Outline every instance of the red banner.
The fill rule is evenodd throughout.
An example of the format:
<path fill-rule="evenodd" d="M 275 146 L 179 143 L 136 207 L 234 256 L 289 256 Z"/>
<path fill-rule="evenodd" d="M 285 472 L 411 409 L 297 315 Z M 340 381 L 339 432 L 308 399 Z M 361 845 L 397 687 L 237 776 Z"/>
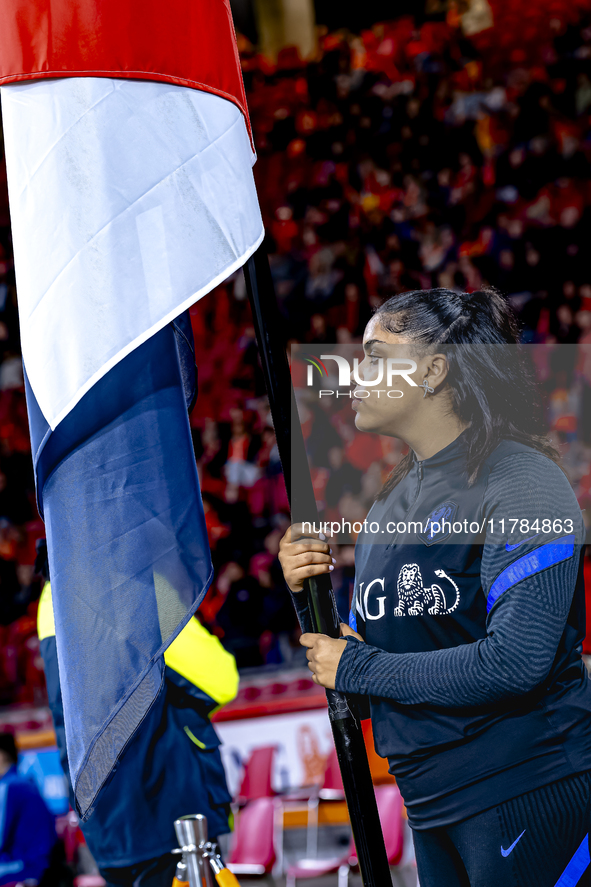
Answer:
<path fill-rule="evenodd" d="M 0 0 L 0 84 L 44 78 L 94 76 L 165 81 L 214 93 L 232 101 L 241 109 L 249 126 L 247 106 L 229 0 Z"/>

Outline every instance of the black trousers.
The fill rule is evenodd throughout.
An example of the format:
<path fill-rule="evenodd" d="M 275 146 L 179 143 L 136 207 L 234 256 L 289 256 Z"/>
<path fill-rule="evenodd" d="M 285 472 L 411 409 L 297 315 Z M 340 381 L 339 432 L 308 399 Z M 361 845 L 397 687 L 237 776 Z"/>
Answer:
<path fill-rule="evenodd" d="M 413 832 L 420 887 L 576 887 L 591 887 L 591 871 L 589 837 L 591 826 L 591 770 L 558 781 L 503 803 L 480 814 L 449 826 Z"/>

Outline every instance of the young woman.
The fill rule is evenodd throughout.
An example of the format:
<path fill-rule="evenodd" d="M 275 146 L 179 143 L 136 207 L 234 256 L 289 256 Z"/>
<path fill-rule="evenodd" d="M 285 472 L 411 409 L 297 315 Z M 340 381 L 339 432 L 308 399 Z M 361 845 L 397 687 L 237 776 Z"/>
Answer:
<path fill-rule="evenodd" d="M 493 291 L 464 294 L 438 289 L 400 294 L 383 304 L 365 329 L 363 361 L 353 403 L 358 430 L 400 437 L 410 446 L 371 509 L 356 546 L 356 579 L 350 621 L 339 640 L 313 634 L 302 584 L 307 577 L 334 569 L 329 545 L 316 539 L 292 542 L 290 530 L 282 540 L 280 558 L 287 584 L 294 594 L 310 668 L 317 683 L 349 693 L 369 696 L 377 752 L 387 757 L 402 792 L 412 827 L 421 887 L 561 887 L 591 883 L 589 836 L 591 812 L 591 686 L 579 651 L 584 632 L 583 546 L 585 531 L 579 506 L 553 448 L 541 432 L 534 386 L 518 345 L 518 329 L 503 298 Z M 377 396 L 375 368 L 392 356 L 413 360 L 416 366 L 401 396 Z"/>

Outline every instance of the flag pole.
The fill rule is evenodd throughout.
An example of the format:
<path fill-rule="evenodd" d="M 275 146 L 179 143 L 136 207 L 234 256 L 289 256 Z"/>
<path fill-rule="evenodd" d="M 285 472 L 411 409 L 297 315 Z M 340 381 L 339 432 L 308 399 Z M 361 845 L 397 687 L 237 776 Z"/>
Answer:
<path fill-rule="evenodd" d="M 278 309 L 267 255 L 263 242 L 244 265 L 244 272 L 271 410 L 292 516 L 305 515 L 312 523 L 319 519 L 289 367 L 286 356 Z M 360 870 L 364 887 L 382 887 L 392 883 L 360 721 L 345 695 L 333 690 L 326 690 L 329 716 L 343 783 Z M 335 638 L 340 636 L 340 622 L 329 573 L 305 580 L 304 591 L 307 595 L 314 631 Z"/>

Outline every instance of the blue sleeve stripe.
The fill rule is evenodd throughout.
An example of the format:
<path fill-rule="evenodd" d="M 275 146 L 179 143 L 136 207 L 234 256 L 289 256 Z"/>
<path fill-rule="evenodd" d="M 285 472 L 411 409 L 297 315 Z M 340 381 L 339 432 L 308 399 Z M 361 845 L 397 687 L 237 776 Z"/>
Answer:
<path fill-rule="evenodd" d="M 555 887 L 574 887 L 579 883 L 581 878 L 591 861 L 589 850 L 589 835 L 587 834 L 583 840 L 560 877 L 556 883 Z"/>
<path fill-rule="evenodd" d="M 349 626 L 353 631 L 357 631 L 357 623 L 356 616 L 352 609 L 351 608 L 349 615 Z"/>
<path fill-rule="evenodd" d="M 547 568 L 573 556 L 575 535 L 571 534 L 560 539 L 549 542 L 539 547 L 515 561 L 502 571 L 492 584 L 487 599 L 487 614 L 501 595 L 510 588 L 527 578 Z"/>

